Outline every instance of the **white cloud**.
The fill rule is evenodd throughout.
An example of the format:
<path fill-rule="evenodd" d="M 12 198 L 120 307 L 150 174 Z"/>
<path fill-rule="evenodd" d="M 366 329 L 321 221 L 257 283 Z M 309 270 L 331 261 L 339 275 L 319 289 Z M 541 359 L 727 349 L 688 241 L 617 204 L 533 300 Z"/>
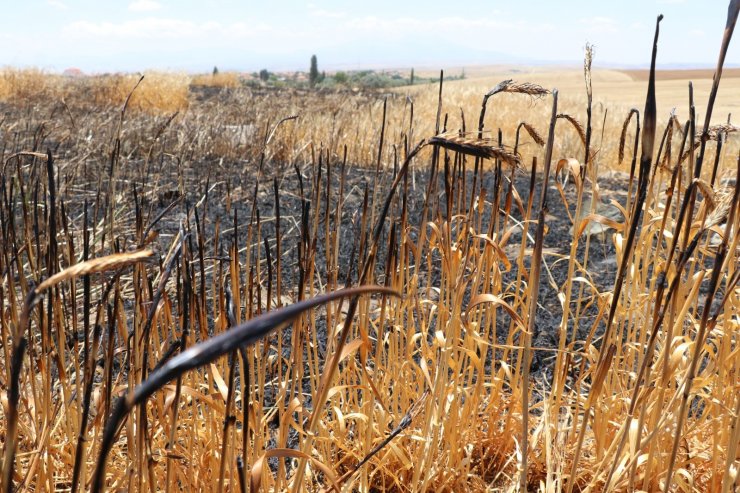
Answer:
<path fill-rule="evenodd" d="M 702 37 L 706 34 L 705 33 L 703 30 L 699 29 L 691 29 L 689 32 L 690 35 L 694 37 Z"/>
<path fill-rule="evenodd" d="M 67 10 L 68 6 L 60 0 L 47 0 L 47 5 L 58 10 Z"/>
<path fill-rule="evenodd" d="M 135 12 L 149 12 L 158 10 L 161 8 L 161 4 L 154 0 L 135 0 L 128 5 L 128 10 Z"/>

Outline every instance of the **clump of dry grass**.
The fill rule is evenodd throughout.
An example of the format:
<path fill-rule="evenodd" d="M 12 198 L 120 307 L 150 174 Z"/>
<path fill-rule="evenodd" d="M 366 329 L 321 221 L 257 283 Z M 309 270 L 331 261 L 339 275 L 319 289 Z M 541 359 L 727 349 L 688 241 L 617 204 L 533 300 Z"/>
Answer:
<path fill-rule="evenodd" d="M 224 88 L 236 88 L 240 86 L 240 77 L 238 73 L 234 72 L 219 72 L 214 74 L 200 74 L 192 77 L 191 84 L 197 86 Z"/>
<path fill-rule="evenodd" d="M 83 105 L 91 104 L 96 108 L 120 108 L 140 77 L 132 74 L 114 74 L 73 77 L 49 74 L 37 69 L 17 69 L 7 68 L 0 71 L 0 99 L 17 104 L 32 103 L 39 99 L 47 101 L 59 100 L 74 106 L 78 102 Z M 191 81 L 189 76 L 185 74 L 158 72 L 146 72 L 144 79 L 131 99 L 129 106 L 133 111 L 143 111 L 151 114 L 170 113 L 186 109 L 190 103 L 189 88 Z"/>
<path fill-rule="evenodd" d="M 50 97 L 48 94 L 56 84 L 56 78 L 38 69 L 22 69 L 4 68 L 0 73 L 0 99 L 8 101 L 18 102 L 29 99 L 43 97 Z"/>
<path fill-rule="evenodd" d="M 186 109 L 189 104 L 189 91 L 190 77 L 184 74 L 147 72 L 129 101 L 129 108 L 134 111 L 143 111 L 153 113 L 165 112 L 169 113 Z M 105 75 L 97 76 L 82 80 L 81 89 L 89 91 L 96 106 L 106 106 L 121 107 L 141 76 L 134 75 Z"/>

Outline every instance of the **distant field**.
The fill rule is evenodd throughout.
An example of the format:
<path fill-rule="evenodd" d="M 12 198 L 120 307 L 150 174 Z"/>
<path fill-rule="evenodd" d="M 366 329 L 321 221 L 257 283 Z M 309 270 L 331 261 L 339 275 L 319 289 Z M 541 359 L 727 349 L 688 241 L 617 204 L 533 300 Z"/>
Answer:
<path fill-rule="evenodd" d="M 532 82 L 547 88 L 557 88 L 568 111 L 582 119 L 585 102 L 585 90 L 582 67 L 557 67 L 490 66 L 486 67 L 465 67 L 466 79 L 447 82 L 449 91 L 459 88 L 470 94 L 483 94 L 501 80 L 510 79 L 520 82 Z M 698 69 L 694 70 L 662 70 L 657 72 L 656 77 L 658 120 L 664 122 L 674 107 L 679 121 L 684 122 L 689 116 L 688 82 L 693 81 L 695 105 L 699 122 L 703 123 L 703 116 L 712 82 L 713 69 Z M 608 107 L 610 117 L 621 120 L 632 107 L 643 110 L 647 85 L 648 70 L 628 70 L 594 69 L 593 74 L 593 87 L 594 107 L 597 112 Z M 712 124 L 725 123 L 729 114 L 740 114 L 740 101 L 736 96 L 740 90 L 740 68 L 723 70 L 723 76 L 713 114 Z M 463 68 L 452 68 L 444 70 L 447 75 L 459 75 Z M 425 76 L 431 76 L 431 71 L 416 71 Z"/>
<path fill-rule="evenodd" d="M 712 79 L 714 73 L 714 69 L 682 69 L 678 70 L 656 70 L 656 78 L 658 81 L 665 80 L 687 80 Z M 624 70 L 623 72 L 630 76 L 633 80 L 644 81 L 648 81 L 649 71 L 644 69 L 638 70 Z M 722 76 L 724 81 L 730 78 L 736 78 L 740 77 L 740 68 L 725 68 Z"/>

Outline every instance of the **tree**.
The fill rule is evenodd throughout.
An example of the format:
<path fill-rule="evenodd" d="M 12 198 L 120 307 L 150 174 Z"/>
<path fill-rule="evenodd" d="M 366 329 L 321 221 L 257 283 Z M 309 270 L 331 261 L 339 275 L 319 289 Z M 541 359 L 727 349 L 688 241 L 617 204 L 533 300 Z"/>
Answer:
<path fill-rule="evenodd" d="M 213 77 L 214 76 L 218 75 L 219 72 L 217 66 L 214 66 L 212 73 Z"/>
<path fill-rule="evenodd" d="M 410 85 L 414 85 L 414 80 L 415 76 L 414 72 L 414 68 L 412 66 L 410 76 Z"/>
<path fill-rule="evenodd" d="M 269 80 L 270 76 L 270 74 L 268 70 L 266 69 L 262 69 L 259 73 L 259 77 L 261 81 L 266 82 Z"/>
<path fill-rule="evenodd" d="M 342 71 L 339 71 L 335 73 L 333 77 L 336 83 L 344 85 L 348 82 L 348 77 L 347 73 Z"/>
<path fill-rule="evenodd" d="M 317 63 L 317 59 L 316 55 L 312 55 L 310 62 L 309 82 L 312 88 L 319 80 L 319 73 Z"/>

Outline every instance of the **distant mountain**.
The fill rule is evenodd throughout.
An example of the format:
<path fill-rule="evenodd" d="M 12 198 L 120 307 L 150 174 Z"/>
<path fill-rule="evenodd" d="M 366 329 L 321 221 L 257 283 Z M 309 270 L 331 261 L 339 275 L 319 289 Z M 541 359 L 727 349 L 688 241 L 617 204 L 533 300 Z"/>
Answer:
<path fill-rule="evenodd" d="M 458 66 L 513 64 L 532 65 L 531 59 L 492 50 L 442 43 L 433 45 L 418 41 L 400 43 L 397 39 L 379 39 L 370 47 L 362 43 L 326 46 L 318 48 L 298 48 L 290 54 L 268 55 L 247 54 L 241 65 L 248 64 L 247 71 L 264 66 L 274 71 L 308 70 L 310 55 L 317 54 L 319 70 L 341 70 L 381 69 L 392 67 L 441 67 L 453 65 Z"/>

